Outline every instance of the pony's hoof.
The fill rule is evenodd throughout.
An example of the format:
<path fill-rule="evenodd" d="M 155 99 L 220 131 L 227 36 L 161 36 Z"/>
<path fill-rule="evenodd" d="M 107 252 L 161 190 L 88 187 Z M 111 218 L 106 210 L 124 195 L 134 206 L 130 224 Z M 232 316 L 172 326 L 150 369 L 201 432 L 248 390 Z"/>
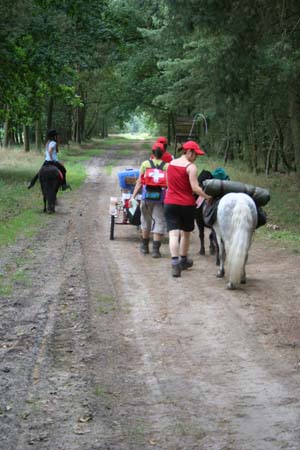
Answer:
<path fill-rule="evenodd" d="M 219 270 L 216 275 L 217 278 L 223 278 L 224 276 L 224 271 Z"/>
<path fill-rule="evenodd" d="M 241 284 L 246 284 L 246 277 L 243 277 L 241 280 Z"/>
<path fill-rule="evenodd" d="M 235 290 L 236 288 L 236 287 L 233 283 L 229 282 L 228 281 L 226 288 L 229 290 Z"/>
<path fill-rule="evenodd" d="M 199 254 L 201 255 L 205 255 L 205 250 L 204 249 L 200 249 Z"/>

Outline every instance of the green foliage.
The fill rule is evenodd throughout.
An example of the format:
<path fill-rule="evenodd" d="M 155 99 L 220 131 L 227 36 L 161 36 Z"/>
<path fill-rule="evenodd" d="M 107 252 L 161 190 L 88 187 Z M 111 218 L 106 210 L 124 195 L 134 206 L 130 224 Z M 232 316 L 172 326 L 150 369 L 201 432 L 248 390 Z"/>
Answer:
<path fill-rule="evenodd" d="M 105 137 L 110 129 L 122 129 L 133 117 L 146 114 L 150 119 L 146 125 L 150 132 L 169 127 L 169 133 L 174 141 L 174 132 L 171 121 L 177 115 L 192 116 L 198 112 L 204 113 L 209 122 L 209 134 L 203 142 L 211 154 L 242 161 L 256 174 L 263 170 L 300 173 L 300 129 L 297 110 L 300 88 L 300 31 L 299 26 L 300 4 L 295 1 L 230 0 L 225 2 L 220 0 L 150 0 L 146 2 L 138 0 L 30 0 L 10 2 L 2 0 L 0 7 L 0 99 L 0 121 L 11 118 L 11 130 L 15 130 L 26 124 L 32 127 L 37 119 L 41 120 L 43 130 L 46 126 L 49 98 L 54 99 L 53 124 L 64 132 L 65 140 L 76 138 L 78 142 L 96 136 Z"/>

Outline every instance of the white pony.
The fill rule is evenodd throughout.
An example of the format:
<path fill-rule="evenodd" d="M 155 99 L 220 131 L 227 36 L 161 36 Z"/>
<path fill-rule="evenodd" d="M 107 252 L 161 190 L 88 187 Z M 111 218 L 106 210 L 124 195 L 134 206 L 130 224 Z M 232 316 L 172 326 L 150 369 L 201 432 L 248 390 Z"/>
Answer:
<path fill-rule="evenodd" d="M 227 289 L 236 289 L 237 285 L 246 282 L 246 277 L 245 266 L 247 261 L 248 253 L 251 243 L 253 234 L 257 224 L 257 211 L 256 206 L 253 200 L 249 195 L 242 193 L 228 193 L 222 197 L 219 203 L 217 213 L 217 218 L 213 226 L 216 233 L 220 252 L 220 264 L 217 277 L 223 277 L 225 273 L 224 266 L 226 255 L 227 257 L 227 266 L 229 277 L 229 281 L 227 285 Z"/>

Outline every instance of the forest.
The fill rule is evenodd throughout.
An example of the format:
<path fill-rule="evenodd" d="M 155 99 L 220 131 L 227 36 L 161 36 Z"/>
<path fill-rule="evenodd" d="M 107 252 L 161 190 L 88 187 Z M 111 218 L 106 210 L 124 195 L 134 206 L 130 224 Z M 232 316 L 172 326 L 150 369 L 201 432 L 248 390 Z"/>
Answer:
<path fill-rule="evenodd" d="M 22 145 L 27 152 L 32 148 L 40 149 L 47 129 L 57 127 L 64 142 L 74 141 L 79 144 L 96 136 L 105 137 L 109 132 L 121 130 L 124 123 L 135 115 L 145 117 L 149 128 L 158 127 L 159 132 L 167 134 L 170 142 L 174 142 L 174 124 L 177 117 L 193 117 L 200 112 L 205 116 L 208 126 L 207 135 L 202 129 L 201 144 L 208 153 L 222 158 L 242 160 L 253 173 L 293 173 L 300 187 L 300 2 L 292 0 L 67 0 L 0 0 L 0 133 L 2 147 L 9 149 L 11 145 Z"/>

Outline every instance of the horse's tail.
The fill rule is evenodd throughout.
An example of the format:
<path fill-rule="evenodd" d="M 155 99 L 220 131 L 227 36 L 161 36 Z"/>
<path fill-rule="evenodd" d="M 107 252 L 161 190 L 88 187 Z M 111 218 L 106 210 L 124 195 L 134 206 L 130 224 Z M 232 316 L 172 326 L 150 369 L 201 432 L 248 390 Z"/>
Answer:
<path fill-rule="evenodd" d="M 244 201 L 239 200 L 234 207 L 231 222 L 231 237 L 229 245 L 227 258 L 228 265 L 229 281 L 235 285 L 240 283 L 243 275 L 249 249 L 251 242 L 253 230 L 253 218 L 251 210 L 248 204 Z"/>

